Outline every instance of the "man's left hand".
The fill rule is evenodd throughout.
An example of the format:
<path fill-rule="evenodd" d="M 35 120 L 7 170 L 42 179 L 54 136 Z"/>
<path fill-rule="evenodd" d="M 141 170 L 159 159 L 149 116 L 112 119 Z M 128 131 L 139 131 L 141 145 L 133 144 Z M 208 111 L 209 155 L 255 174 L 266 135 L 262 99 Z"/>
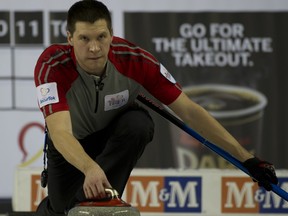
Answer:
<path fill-rule="evenodd" d="M 256 157 L 252 158 L 251 158 L 243 162 L 244 167 L 247 168 L 253 179 L 253 181 L 258 182 L 258 185 L 263 187 L 268 191 L 272 190 L 272 188 L 271 183 L 276 184 L 278 184 L 278 179 L 276 175 L 274 165 L 266 161 L 263 161 L 259 159 Z"/>

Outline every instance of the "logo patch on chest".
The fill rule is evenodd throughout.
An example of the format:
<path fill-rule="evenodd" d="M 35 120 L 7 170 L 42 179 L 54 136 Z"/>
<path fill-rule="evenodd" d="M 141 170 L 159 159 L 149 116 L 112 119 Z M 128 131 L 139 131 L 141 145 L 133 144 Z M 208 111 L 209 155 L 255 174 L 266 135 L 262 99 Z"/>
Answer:
<path fill-rule="evenodd" d="M 105 99 L 104 111 L 108 111 L 110 110 L 117 109 L 123 106 L 128 103 L 129 97 L 129 92 L 128 90 L 124 90 L 124 91 L 114 94 L 110 95 L 106 95 L 104 101 Z"/>

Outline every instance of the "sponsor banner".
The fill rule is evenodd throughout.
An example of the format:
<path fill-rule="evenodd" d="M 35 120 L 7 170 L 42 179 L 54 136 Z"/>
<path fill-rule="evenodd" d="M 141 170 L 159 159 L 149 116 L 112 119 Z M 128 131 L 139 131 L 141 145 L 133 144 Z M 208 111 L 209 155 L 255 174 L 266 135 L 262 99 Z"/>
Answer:
<path fill-rule="evenodd" d="M 279 168 L 287 168 L 287 162 L 284 151 L 280 151 L 276 154 L 270 154 L 276 151 L 277 146 L 282 149 L 281 145 L 287 140 L 286 132 L 282 129 L 287 127 L 287 121 L 282 121 L 283 116 L 275 113 L 285 113 L 288 106 L 287 100 L 282 101 L 286 96 L 287 88 L 285 89 L 287 61 L 283 57 L 288 47 L 287 34 L 283 27 L 283 21 L 288 19 L 288 11 L 221 11 L 170 11 L 160 12 L 142 10 L 137 12 L 129 11 L 124 13 L 125 33 L 125 38 L 146 49 L 158 58 L 165 67 L 181 85 L 191 99 L 205 108 L 249 151 L 272 161 Z M 176 158 L 176 167 L 183 168 L 229 168 L 229 164 L 218 163 L 219 157 L 188 136 L 171 126 L 171 138 L 170 143 L 175 146 Z M 210 163 L 202 163 L 208 158 Z M 167 141 L 160 144 L 167 146 Z M 272 126 L 276 130 L 271 130 Z"/>
<path fill-rule="evenodd" d="M 222 177 L 222 179 L 221 210 L 222 213 L 273 213 L 275 214 L 288 213 L 288 203 L 272 192 L 267 192 L 264 188 L 260 188 L 253 182 L 251 182 L 251 179 L 246 177 Z M 288 177 L 280 177 L 279 180 L 279 186 L 287 192 L 288 186 Z"/>
<path fill-rule="evenodd" d="M 226 214 L 231 215 L 235 214 L 252 215 L 267 214 L 279 215 L 288 213 L 288 203 L 272 192 L 267 192 L 261 188 L 241 171 L 232 170 L 228 170 L 206 169 L 196 171 L 194 170 L 167 170 L 145 169 L 135 169 L 130 177 L 125 189 L 122 199 L 129 203 L 140 210 L 141 214 L 159 214 L 163 215 L 167 214 L 188 215 L 199 214 L 203 215 L 220 214 Z M 22 168 L 17 170 L 13 200 L 13 206 L 15 211 L 35 211 L 40 202 L 47 194 L 47 188 L 43 189 L 40 184 L 40 178 L 41 168 L 29 169 Z M 286 191 L 288 190 L 288 180 L 287 171 L 282 170 L 277 172 L 279 179 L 279 186 Z"/>
<path fill-rule="evenodd" d="M 43 170 L 40 168 L 18 168 L 15 173 L 14 182 L 14 187 L 12 201 L 13 210 L 16 211 L 35 211 L 37 207 L 43 198 L 47 196 L 47 188 L 43 189 L 41 186 L 40 177 L 41 179 L 40 174 Z"/>
<path fill-rule="evenodd" d="M 143 177 L 135 176 L 131 176 L 126 188 L 127 198 L 127 202 L 138 208 L 142 212 L 153 212 L 178 213 L 182 212 L 187 213 L 198 213 L 202 212 L 202 177 L 186 177 L 164 176 L 159 177 L 147 176 Z"/>

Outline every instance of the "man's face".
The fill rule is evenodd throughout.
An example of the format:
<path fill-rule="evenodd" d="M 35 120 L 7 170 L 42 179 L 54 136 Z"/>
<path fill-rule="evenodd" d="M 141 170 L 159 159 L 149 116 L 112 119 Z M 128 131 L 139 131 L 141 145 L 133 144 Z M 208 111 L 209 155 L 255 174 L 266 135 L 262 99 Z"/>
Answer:
<path fill-rule="evenodd" d="M 108 58 L 108 54 L 113 37 L 112 34 L 108 28 L 105 20 L 101 19 L 93 23 L 85 22 L 76 22 L 75 27 L 75 31 L 72 36 L 70 32 L 68 32 L 67 36 L 69 44 L 73 46 L 77 62 L 81 67 L 83 69 L 89 73 L 100 76 L 104 72 L 106 64 Z"/>

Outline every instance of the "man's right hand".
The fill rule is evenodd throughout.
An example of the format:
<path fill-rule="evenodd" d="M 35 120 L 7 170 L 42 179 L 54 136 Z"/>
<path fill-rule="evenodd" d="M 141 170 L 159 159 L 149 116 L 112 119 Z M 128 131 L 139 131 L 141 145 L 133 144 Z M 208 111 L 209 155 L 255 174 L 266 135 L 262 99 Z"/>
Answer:
<path fill-rule="evenodd" d="M 84 193 L 87 199 L 100 198 L 104 198 L 106 195 L 104 188 L 111 188 L 110 184 L 108 181 L 104 172 L 98 164 L 86 153 L 81 145 L 77 139 L 73 135 L 71 119 L 69 111 L 60 111 L 50 115 L 45 119 L 47 124 L 48 129 L 52 140 L 56 148 L 63 156 L 68 162 L 74 166 L 84 174 L 85 178 L 83 187 Z"/>
<path fill-rule="evenodd" d="M 105 193 L 105 188 L 112 188 L 104 172 L 99 165 L 95 163 L 91 166 L 85 171 L 85 178 L 83 187 L 84 193 L 87 199 L 104 198 L 107 196 L 106 191 Z"/>

